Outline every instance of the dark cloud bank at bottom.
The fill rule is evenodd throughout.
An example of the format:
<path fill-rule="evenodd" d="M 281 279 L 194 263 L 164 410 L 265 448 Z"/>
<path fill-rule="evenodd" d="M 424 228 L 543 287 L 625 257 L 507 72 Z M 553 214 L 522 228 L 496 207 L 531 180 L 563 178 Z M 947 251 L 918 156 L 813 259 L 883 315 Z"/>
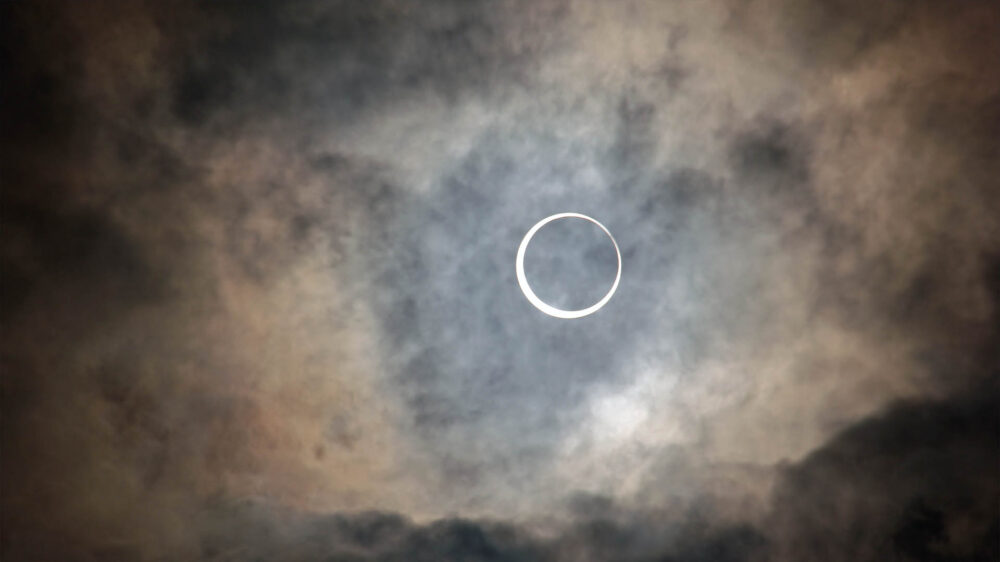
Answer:
<path fill-rule="evenodd" d="M 401 514 L 381 512 L 307 514 L 247 500 L 209 500 L 187 530 L 197 547 L 193 552 L 148 552 L 144 546 L 110 546 L 87 549 L 11 524 L 4 540 L 4 559 L 72 560 L 175 559 L 306 561 L 505 561 L 560 560 L 735 562 L 761 560 L 805 560 L 991 561 L 1000 559 L 1000 500 L 998 422 L 1000 389 L 994 377 L 973 392 L 943 400 L 901 403 L 844 431 L 800 462 L 783 468 L 773 495 L 770 513 L 757 522 L 721 522 L 710 509 L 694 507 L 681 519 L 665 520 L 662 514 L 618 509 L 608 498 L 584 497 L 572 503 L 572 523 L 554 535 L 537 533 L 531 524 L 451 518 L 419 525 Z"/>

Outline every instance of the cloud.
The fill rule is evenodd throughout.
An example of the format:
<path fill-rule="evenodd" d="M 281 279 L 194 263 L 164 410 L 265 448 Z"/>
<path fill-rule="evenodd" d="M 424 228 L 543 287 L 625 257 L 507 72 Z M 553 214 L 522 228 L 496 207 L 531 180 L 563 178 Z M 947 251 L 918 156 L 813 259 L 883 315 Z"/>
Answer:
<path fill-rule="evenodd" d="M 992 382 L 975 394 L 929 403 L 902 403 L 845 431 L 795 466 L 789 467 L 774 496 L 775 510 L 769 525 L 780 538 L 778 559 L 799 560 L 824 559 L 883 559 L 894 556 L 907 560 L 983 560 L 997 556 L 996 531 L 999 520 L 994 501 L 998 493 L 994 462 L 1000 454 L 995 437 L 996 389 Z"/>
<path fill-rule="evenodd" d="M 980 393 L 947 400 L 903 403 L 845 430 L 801 462 L 784 467 L 768 513 L 758 521 L 731 522 L 703 499 L 678 512 L 668 504 L 654 511 L 639 511 L 602 496 L 580 496 L 571 504 L 566 525 L 448 518 L 419 524 L 400 514 L 380 512 L 321 514 L 298 512 L 264 502 L 211 499 L 199 507 L 189 529 L 194 538 L 183 551 L 168 550 L 155 555 L 202 560 L 266 558 L 272 560 L 741 560 L 807 560 L 838 559 L 879 560 L 894 556 L 902 559 L 985 560 L 995 555 L 997 483 L 994 472 L 998 452 L 992 429 L 997 405 L 993 386 Z M 133 557 L 149 545 L 105 545 L 93 551 Z M 14 558 L 37 546 L 16 535 L 7 545 Z M 64 543 L 55 541 L 40 552 L 58 552 Z"/>
<path fill-rule="evenodd" d="M 973 559 L 989 549 L 996 448 L 987 434 L 997 363 L 1000 76 L 995 69 L 997 10 L 990 4 L 753 1 L 681 4 L 567 2 L 264 4 L 4 5 L 2 21 L 2 302 L 3 520 L 5 557 L 161 559 L 436 559 L 533 560 Z M 559 323 L 531 308 L 514 281 L 513 256 L 524 232 L 544 216 L 566 210 L 593 215 L 611 230 L 622 250 L 622 281 L 614 298 L 598 315 Z M 529 259 L 541 295 L 570 304 L 605 284 L 604 238 L 563 225 L 540 235 Z"/>

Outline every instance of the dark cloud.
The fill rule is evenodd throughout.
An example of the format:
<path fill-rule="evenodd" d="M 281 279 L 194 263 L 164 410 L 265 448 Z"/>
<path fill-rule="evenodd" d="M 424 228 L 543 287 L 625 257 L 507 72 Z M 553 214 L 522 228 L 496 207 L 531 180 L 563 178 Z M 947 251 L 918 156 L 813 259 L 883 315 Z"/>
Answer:
<path fill-rule="evenodd" d="M 501 84 L 506 88 L 523 77 L 522 68 L 529 63 L 530 49 L 518 47 L 502 40 L 502 12 L 483 3 L 444 3 L 432 12 L 390 2 L 352 3 L 323 7 L 305 1 L 278 6 L 256 2 L 245 5 L 205 4 L 199 42 L 178 60 L 178 73 L 172 93 L 172 109 L 185 125 L 201 126 L 220 119 L 231 126 L 241 125 L 259 111 L 296 120 L 350 122 L 383 105 L 428 92 L 453 102 L 466 90 L 489 94 L 490 85 Z M 306 67 L 314 70 L 307 73 L 299 72 Z"/>
<path fill-rule="evenodd" d="M 448 518 L 420 525 L 399 514 L 372 512 L 315 516 L 255 502 L 212 501 L 204 506 L 197 519 L 198 551 L 188 559 L 353 560 L 664 560 L 707 561 L 852 559 L 857 560 L 996 560 L 999 555 L 996 542 L 998 489 L 994 471 L 999 454 L 996 438 L 997 409 L 995 387 L 989 386 L 979 394 L 943 401 L 902 404 L 848 429 L 800 463 L 785 468 L 768 516 L 759 524 L 713 524 L 711 511 L 695 510 L 678 522 L 660 512 L 631 512 L 602 497 L 580 498 L 573 510 L 575 522 L 555 536 L 546 537 L 522 524 Z M 8 542 L 10 557 L 22 556 L 31 545 L 16 537 Z M 135 557 L 126 548 L 117 555 Z M 102 547 L 91 556 L 107 554 Z"/>
<path fill-rule="evenodd" d="M 188 559 L 351 560 L 650 560 L 718 561 L 851 559 L 856 560 L 996 560 L 1000 553 L 996 544 L 998 487 L 994 472 L 1000 453 L 996 439 L 997 409 L 995 386 L 988 386 L 979 394 L 943 401 L 902 404 L 846 430 L 798 464 L 785 467 L 768 516 L 758 524 L 725 525 L 714 522 L 711 510 L 694 510 L 679 521 L 661 512 L 633 512 L 601 497 L 580 498 L 573 510 L 575 521 L 557 535 L 547 537 L 522 524 L 462 519 L 443 519 L 420 525 L 399 514 L 374 512 L 314 516 L 256 502 L 214 501 L 205 505 L 197 517 L 198 551 Z M 17 558 L 35 546 L 16 536 L 7 542 L 10 556 Z M 126 549 L 117 554 L 136 557 Z M 101 557 L 103 549 L 90 554 Z"/>
<path fill-rule="evenodd" d="M 4 262 L 4 270 L 12 275 L 13 283 L 5 286 L 6 313 L 14 313 L 40 286 L 50 282 L 63 283 L 69 280 L 85 286 L 91 297 L 91 315 L 99 312 L 103 299 L 133 303 L 161 297 L 164 288 L 133 242 L 105 216 L 94 212 L 62 210 L 10 203 L 4 207 L 2 218 L 9 243 Z M 29 244 L 27 248 L 17 246 L 18 242 Z"/>
<path fill-rule="evenodd" d="M 1000 517 L 996 501 L 1000 494 L 995 469 L 1000 450 L 997 439 L 997 390 L 995 380 L 974 394 L 938 402 L 901 404 L 876 417 L 850 428 L 796 466 L 789 468 L 774 497 L 775 512 L 771 524 L 787 559 L 922 560 L 995 560 L 1000 554 L 996 538 Z"/>
<path fill-rule="evenodd" d="M 790 126 L 776 123 L 759 127 L 736 138 L 731 149 L 731 157 L 733 165 L 739 176 L 749 183 L 758 184 L 772 190 L 782 190 L 794 193 L 807 191 L 809 158 L 806 140 Z"/>

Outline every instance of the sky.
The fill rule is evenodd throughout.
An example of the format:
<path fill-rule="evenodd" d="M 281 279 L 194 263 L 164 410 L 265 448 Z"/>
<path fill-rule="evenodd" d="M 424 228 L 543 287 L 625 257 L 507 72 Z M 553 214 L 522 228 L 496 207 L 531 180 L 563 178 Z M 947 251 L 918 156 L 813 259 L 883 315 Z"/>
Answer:
<path fill-rule="evenodd" d="M 4 560 L 744 562 L 748 561 L 1000 561 L 1000 4 L 985 1 L 813 0 L 222 2 L 7 2 L 0 5 L 0 552 Z M 621 250 L 621 281 L 613 298 L 597 313 L 571 321 L 535 310 L 517 287 L 514 258 L 523 235 L 540 219 L 562 211 L 587 214 L 608 228 Z M 554 307 L 583 308 L 600 299 L 616 276 L 617 258 L 602 230 L 583 220 L 562 220 L 540 229 L 524 260 L 533 290 Z"/>

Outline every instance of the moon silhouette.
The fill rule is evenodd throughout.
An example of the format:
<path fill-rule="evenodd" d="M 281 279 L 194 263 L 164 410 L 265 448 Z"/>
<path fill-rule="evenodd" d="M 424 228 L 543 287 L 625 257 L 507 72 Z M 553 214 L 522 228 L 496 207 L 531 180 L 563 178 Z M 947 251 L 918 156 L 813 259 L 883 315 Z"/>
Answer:
<path fill-rule="evenodd" d="M 531 228 L 525 235 L 519 246 L 516 259 L 516 277 L 521 290 L 529 302 L 542 312 L 553 317 L 565 319 L 574 319 L 583 317 L 591 314 L 602 308 L 613 296 L 618 286 L 621 275 L 621 256 L 618 245 L 610 232 L 603 224 L 589 216 L 578 213 L 567 212 L 555 214 L 542 219 Z M 575 218 L 589 221 L 601 228 L 610 239 L 615 249 L 618 267 L 615 279 L 609 291 L 596 303 L 589 307 L 576 310 L 565 310 L 554 307 L 541 300 L 530 287 L 524 271 L 524 259 L 527 248 L 532 238 L 542 227 L 551 222 L 566 218 Z"/>

